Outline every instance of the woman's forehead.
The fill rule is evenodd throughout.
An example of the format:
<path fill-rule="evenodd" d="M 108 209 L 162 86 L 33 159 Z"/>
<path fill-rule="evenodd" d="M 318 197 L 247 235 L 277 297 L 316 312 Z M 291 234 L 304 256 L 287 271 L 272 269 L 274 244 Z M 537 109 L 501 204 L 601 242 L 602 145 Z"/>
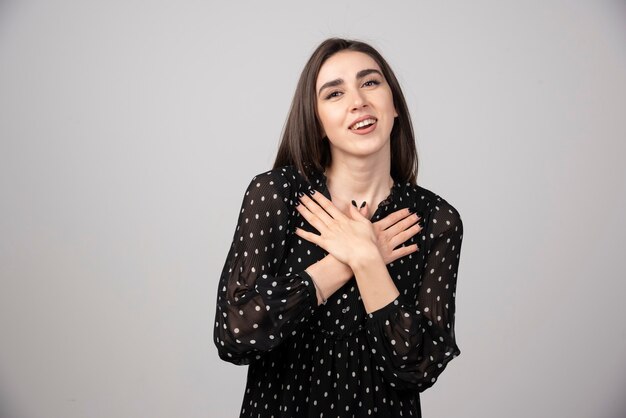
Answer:
<path fill-rule="evenodd" d="M 355 78 L 358 72 L 367 69 L 375 69 L 382 72 L 379 66 L 372 57 L 365 53 L 354 51 L 340 51 L 328 58 L 321 67 L 317 79 L 316 86 L 318 87 L 325 83 L 336 79 L 351 80 Z"/>

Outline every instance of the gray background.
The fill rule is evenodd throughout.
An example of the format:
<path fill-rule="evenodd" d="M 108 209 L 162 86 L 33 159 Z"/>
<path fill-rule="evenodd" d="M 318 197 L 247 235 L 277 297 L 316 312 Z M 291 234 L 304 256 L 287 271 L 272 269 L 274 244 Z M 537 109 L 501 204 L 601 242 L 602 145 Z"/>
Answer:
<path fill-rule="evenodd" d="M 622 1 L 520 1 L 300 2 L 116 1 L 0 1 L 0 414 L 1 418 L 148 417 L 230 417 L 238 415 L 247 369 L 219 361 L 211 338 L 217 282 L 231 241 L 244 190 L 252 177 L 270 168 L 299 73 L 315 46 L 328 36 L 350 36 L 370 42 L 387 58 L 401 82 L 412 113 L 420 159 L 419 183 L 444 197 L 461 212 L 465 228 L 457 294 L 457 337 L 462 353 L 422 397 L 424 417 L 569 417 L 619 418 L 626 416 L 626 311 L 624 282 L 626 91 L 626 4 Z"/>

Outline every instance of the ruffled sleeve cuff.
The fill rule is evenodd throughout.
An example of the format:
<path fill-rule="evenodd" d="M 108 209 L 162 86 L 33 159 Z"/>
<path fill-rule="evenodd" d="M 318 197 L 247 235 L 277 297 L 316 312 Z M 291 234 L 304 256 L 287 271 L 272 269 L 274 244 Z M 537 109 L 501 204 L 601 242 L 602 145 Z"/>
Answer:
<path fill-rule="evenodd" d="M 306 286 L 308 290 L 309 300 L 312 307 L 315 308 L 318 306 L 317 290 L 314 283 L 312 278 L 309 273 L 304 270 L 296 274 L 302 279 L 304 285 Z"/>
<path fill-rule="evenodd" d="M 399 310 L 402 304 L 399 295 L 398 297 L 383 307 L 377 310 L 372 312 L 367 315 L 367 322 L 373 325 L 378 322 L 382 319 L 388 318 L 390 314 L 391 314 L 395 311 Z"/>

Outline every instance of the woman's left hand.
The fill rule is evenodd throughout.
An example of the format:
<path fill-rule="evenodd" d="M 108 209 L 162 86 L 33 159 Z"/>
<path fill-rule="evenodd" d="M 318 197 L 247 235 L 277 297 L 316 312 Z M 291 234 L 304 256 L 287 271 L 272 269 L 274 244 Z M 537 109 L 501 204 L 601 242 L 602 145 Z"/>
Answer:
<path fill-rule="evenodd" d="M 345 264 L 352 266 L 359 260 L 370 255 L 372 251 L 378 251 L 377 244 L 377 236 L 373 224 L 366 217 L 361 214 L 357 208 L 351 205 L 347 215 L 343 213 L 329 200 L 321 192 L 316 192 L 310 197 L 304 194 L 300 199 L 300 204 L 295 207 L 303 217 L 320 233 L 319 235 L 297 228 L 295 234 L 319 246 Z"/>

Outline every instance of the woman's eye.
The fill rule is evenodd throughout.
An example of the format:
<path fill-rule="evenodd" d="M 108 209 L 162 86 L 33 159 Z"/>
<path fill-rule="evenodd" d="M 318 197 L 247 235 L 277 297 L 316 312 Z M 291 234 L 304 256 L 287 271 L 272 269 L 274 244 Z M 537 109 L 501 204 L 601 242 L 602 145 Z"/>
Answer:
<path fill-rule="evenodd" d="M 380 81 L 373 79 L 371 80 L 369 80 L 364 83 L 365 86 L 378 85 L 380 84 Z"/>
<path fill-rule="evenodd" d="M 368 87 L 381 84 L 380 80 L 372 79 L 367 81 L 363 84 L 363 86 Z M 342 92 L 338 91 L 334 91 L 330 93 L 324 98 L 329 99 L 336 98 L 342 94 Z"/>

